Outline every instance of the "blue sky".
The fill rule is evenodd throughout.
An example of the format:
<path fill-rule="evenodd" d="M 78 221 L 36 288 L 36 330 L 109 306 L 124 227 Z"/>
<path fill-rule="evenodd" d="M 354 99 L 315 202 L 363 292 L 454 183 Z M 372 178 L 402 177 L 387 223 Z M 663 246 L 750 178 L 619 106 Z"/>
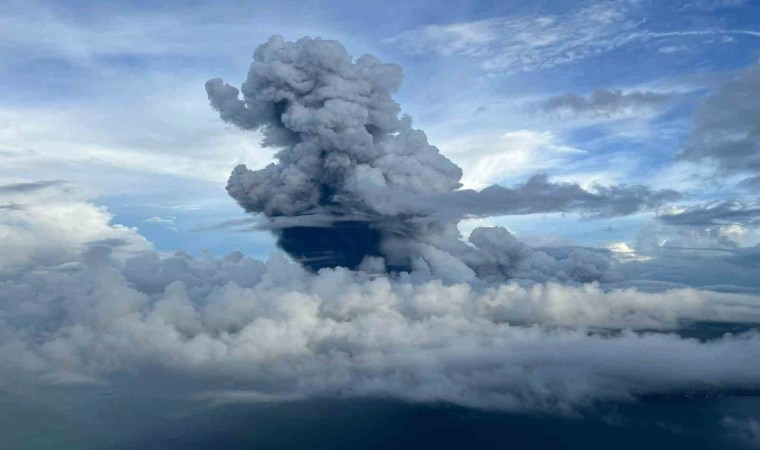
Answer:
<path fill-rule="evenodd" d="M 1 12 L 3 60 L 0 64 L 2 146 L 0 176 L 7 182 L 60 179 L 85 187 L 91 200 L 110 209 L 116 222 L 136 228 L 160 250 L 223 253 L 238 249 L 260 257 L 275 250 L 267 234 L 193 230 L 244 216 L 222 189 L 230 169 L 241 161 L 256 169 L 271 161 L 271 150 L 259 148 L 257 136 L 222 123 L 208 105 L 203 87 L 205 80 L 218 76 L 235 83 L 244 78 L 253 48 L 275 33 L 292 40 L 307 35 L 340 40 L 356 58 L 367 52 L 404 67 L 405 81 L 396 99 L 435 146 L 465 170 L 465 187 L 481 187 L 494 182 L 511 185 L 537 172 L 584 185 L 639 184 L 683 190 L 686 203 L 737 197 L 730 187 L 705 186 L 700 165 L 673 161 L 693 129 L 692 116 L 701 99 L 760 58 L 759 6 L 749 1 L 689 1 L 673 2 L 621 1 L 613 2 L 462 2 L 444 7 L 438 2 L 298 2 L 219 2 L 212 5 L 196 2 L 12 2 Z M 607 222 L 560 215 L 488 219 L 485 223 L 505 225 L 520 236 L 551 235 L 583 245 L 601 246 L 632 241 L 653 215 L 649 213 Z M 594 89 L 649 92 L 667 99 L 655 105 L 630 105 L 612 112 L 546 112 L 537 104 L 568 93 L 587 98 Z"/>

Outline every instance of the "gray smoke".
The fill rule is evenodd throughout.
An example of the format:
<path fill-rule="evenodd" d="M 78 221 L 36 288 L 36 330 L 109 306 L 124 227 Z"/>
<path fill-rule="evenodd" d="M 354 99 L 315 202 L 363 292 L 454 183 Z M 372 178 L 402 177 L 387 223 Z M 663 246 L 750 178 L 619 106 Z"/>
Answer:
<path fill-rule="evenodd" d="M 678 197 L 674 191 L 654 191 L 642 186 L 596 187 L 592 192 L 572 183 L 553 183 L 541 174 L 512 189 L 494 185 L 480 192 L 459 190 L 462 171 L 429 143 L 423 131 L 412 128 L 412 121 L 392 98 L 403 80 L 401 67 L 382 62 L 369 54 L 354 60 L 338 41 L 304 38 L 293 43 L 274 36 L 256 49 L 249 73 L 240 90 L 216 78 L 205 83 L 210 102 L 224 120 L 245 129 L 262 131 L 263 146 L 277 148 L 276 163 L 255 171 L 241 165 L 234 169 L 227 184 L 228 193 L 248 212 L 261 213 L 270 220 L 265 227 L 274 231 L 281 248 L 311 269 L 341 266 L 356 269 L 367 265 L 395 272 L 438 268 L 459 278 L 482 273 L 484 260 L 490 268 L 485 272 L 507 276 L 516 269 L 490 260 L 514 259 L 512 246 L 482 251 L 461 241 L 455 225 L 461 218 L 546 212 L 571 212 L 594 216 L 624 215 L 655 207 Z M 582 266 L 589 265 L 585 257 L 576 256 Z"/>
<path fill-rule="evenodd" d="M 258 171 L 251 171 L 242 166 L 236 168 L 229 181 L 228 192 L 249 211 L 264 213 L 271 216 L 302 214 L 331 205 L 339 206 L 343 212 L 376 212 L 378 199 L 387 191 L 409 194 L 448 192 L 460 187 L 461 170 L 429 144 L 424 133 L 411 127 L 411 120 L 407 115 L 399 118 L 400 106 L 390 97 L 402 84 L 402 69 L 394 64 L 383 64 L 373 56 L 365 55 L 354 62 L 343 46 L 335 41 L 304 38 L 295 43 L 285 42 L 277 35 L 256 49 L 247 79 L 242 86 L 243 101 L 239 99 L 239 91 L 217 79 L 210 80 L 206 85 L 211 105 L 220 112 L 222 119 L 246 129 L 263 129 L 264 145 L 281 148 L 276 157 L 280 162 Z"/>

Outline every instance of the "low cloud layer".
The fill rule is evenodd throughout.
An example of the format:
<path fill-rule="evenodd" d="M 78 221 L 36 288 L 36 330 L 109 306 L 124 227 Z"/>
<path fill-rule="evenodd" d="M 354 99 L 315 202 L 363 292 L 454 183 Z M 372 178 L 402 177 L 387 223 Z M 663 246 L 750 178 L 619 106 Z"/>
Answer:
<path fill-rule="evenodd" d="M 53 224 L 41 212 L 52 214 L 71 202 L 78 212 L 96 211 L 100 225 L 61 249 L 57 242 L 70 234 L 66 227 L 44 229 L 50 240 L 26 241 L 19 253 L 48 255 L 43 259 L 26 259 L 18 270 L 2 273 L 0 305 L 0 389 L 33 399 L 38 388 L 72 386 L 86 390 L 120 389 L 120 395 L 128 395 L 130 388 L 118 384 L 124 373 L 144 378 L 157 371 L 193 383 L 188 399 L 213 404 L 236 402 L 290 402 L 308 399 L 384 397 L 424 403 L 447 402 L 463 406 L 508 411 L 575 415 L 603 401 L 627 401 L 641 395 L 760 388 L 760 335 L 751 330 L 760 322 L 760 296 L 750 293 L 725 293 L 651 281 L 634 283 L 621 275 L 632 273 L 604 252 L 573 248 L 542 251 L 528 248 L 503 228 L 477 228 L 470 234 L 468 244 L 439 234 L 442 242 L 420 243 L 411 272 L 387 276 L 381 258 L 364 259 L 358 272 L 340 268 L 311 272 L 277 254 L 264 263 L 235 252 L 223 258 L 194 258 L 181 252 L 170 257 L 136 245 L 142 238 L 133 230 L 110 224 L 111 215 L 71 193 L 47 190 L 25 199 L 37 229 L 27 221 L 8 222 L 6 231 L 18 236 Z M 735 334 L 690 337 L 703 321 L 734 326 Z M 663 273 L 660 262 L 649 268 Z"/>
<path fill-rule="evenodd" d="M 288 401 L 312 397 L 388 397 L 420 402 L 447 402 L 470 407 L 565 414 L 578 411 L 604 400 L 629 400 L 637 395 L 702 390 L 757 389 L 760 385 L 760 336 L 755 331 L 704 341 L 679 336 L 675 331 L 697 321 L 760 323 L 758 296 L 720 293 L 684 288 L 649 294 L 632 289 L 606 290 L 595 284 L 573 286 L 553 283 L 526 285 L 516 283 L 495 285 L 451 284 L 412 275 L 391 279 L 343 269 L 326 269 L 315 275 L 277 255 L 264 263 L 234 253 L 222 259 L 196 259 L 181 255 L 165 257 L 149 252 L 120 263 L 110 257 L 108 246 L 93 245 L 66 271 L 37 269 L 6 282 L 0 296 L 0 354 L 5 362 L 0 370 L 3 388 L 12 392 L 36 384 L 105 386 L 120 371 L 166 370 L 201 381 L 197 399 L 212 401 Z"/>

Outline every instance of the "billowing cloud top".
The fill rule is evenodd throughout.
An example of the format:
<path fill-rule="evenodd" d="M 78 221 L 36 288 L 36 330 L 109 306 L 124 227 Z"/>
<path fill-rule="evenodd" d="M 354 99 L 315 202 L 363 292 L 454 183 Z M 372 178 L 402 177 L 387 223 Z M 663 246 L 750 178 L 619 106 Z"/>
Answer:
<path fill-rule="evenodd" d="M 481 191 L 459 191 L 462 171 L 429 143 L 424 132 L 412 128 L 410 116 L 400 116 L 400 107 L 391 97 L 402 83 L 402 69 L 366 54 L 354 61 L 340 42 L 305 37 L 293 43 L 275 35 L 257 49 L 246 80 L 240 90 L 217 79 L 208 80 L 206 88 L 210 102 L 224 120 L 245 129 L 263 131 L 263 145 L 278 148 L 277 162 L 255 172 L 242 164 L 233 170 L 226 189 L 248 212 L 262 213 L 271 220 L 266 226 L 276 232 L 279 245 L 297 260 L 313 269 L 341 266 L 356 269 L 369 257 L 373 266 L 393 271 L 408 271 L 419 267 L 438 268 L 460 280 L 481 274 L 483 262 L 494 258 L 461 242 L 455 224 L 466 217 L 545 212 L 578 212 L 593 216 L 624 215 L 655 207 L 678 196 L 674 191 L 654 191 L 642 186 L 597 187 L 591 192 L 574 183 L 552 183 L 542 174 L 513 189 L 495 185 Z M 504 260 L 512 247 L 495 257 Z"/>
<path fill-rule="evenodd" d="M 394 64 L 384 64 L 371 55 L 365 55 L 354 62 L 344 47 L 336 41 L 304 38 L 294 43 L 286 42 L 277 35 L 256 49 L 247 79 L 242 86 L 243 100 L 239 99 L 239 90 L 216 79 L 208 81 L 206 87 L 212 105 L 225 120 L 247 129 L 263 129 L 265 145 L 283 148 L 276 156 L 279 162 L 256 172 L 239 165 L 230 178 L 228 190 L 248 211 L 265 213 L 270 216 L 299 214 L 337 202 L 363 212 L 381 210 L 381 194 L 387 190 L 415 194 L 447 192 L 460 187 L 461 170 L 427 142 L 424 132 L 412 129 L 409 116 L 399 118 L 400 106 L 390 97 L 402 83 L 402 69 Z"/>

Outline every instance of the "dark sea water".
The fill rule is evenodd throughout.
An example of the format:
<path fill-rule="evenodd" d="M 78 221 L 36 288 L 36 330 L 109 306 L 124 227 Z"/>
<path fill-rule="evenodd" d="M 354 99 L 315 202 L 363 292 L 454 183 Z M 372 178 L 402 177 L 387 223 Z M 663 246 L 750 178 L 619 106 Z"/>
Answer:
<path fill-rule="evenodd" d="M 708 449 L 743 448 L 722 424 L 723 417 L 760 418 L 760 397 L 740 394 L 721 396 L 663 396 L 644 399 L 634 404 L 607 404 L 573 418 L 485 412 L 447 405 L 422 405 L 378 399 L 348 400 L 320 400 L 262 405 L 240 404 L 211 407 L 178 404 L 158 398 L 152 403 L 139 398 L 121 399 L 116 396 L 105 396 L 72 406 L 83 409 L 57 413 L 31 404 L 20 405 L 3 398 L 3 417 L 0 421 L 3 448 L 128 449 L 400 449 L 613 449 Z"/>

